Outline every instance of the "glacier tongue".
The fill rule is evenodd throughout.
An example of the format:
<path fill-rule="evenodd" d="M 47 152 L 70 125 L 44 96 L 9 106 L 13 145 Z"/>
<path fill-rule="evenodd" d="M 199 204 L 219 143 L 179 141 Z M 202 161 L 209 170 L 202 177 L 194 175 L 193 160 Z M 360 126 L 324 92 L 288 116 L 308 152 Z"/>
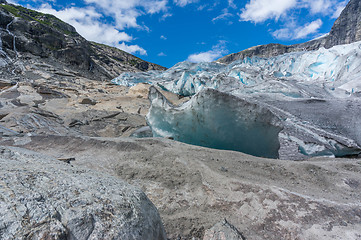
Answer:
<path fill-rule="evenodd" d="M 166 90 L 185 96 L 193 95 L 207 87 L 229 92 L 234 91 L 236 95 L 240 93 L 265 94 L 275 94 L 288 97 L 325 97 L 329 96 L 346 97 L 353 93 L 361 92 L 361 82 L 358 80 L 361 75 L 361 41 L 346 45 L 341 45 L 328 49 L 321 48 L 315 51 L 295 52 L 269 58 L 264 58 L 254 57 L 236 61 L 228 65 L 216 63 L 196 63 L 182 62 L 163 72 L 157 71 L 153 71 L 145 73 L 125 73 L 112 80 L 112 82 L 121 85 L 132 86 L 140 82 L 144 82 L 157 85 Z M 318 87 L 321 91 L 313 93 L 313 87 Z"/>
<path fill-rule="evenodd" d="M 248 96 L 240 97 L 213 89 L 207 88 L 196 94 L 188 101 L 179 106 L 173 106 L 155 87 L 151 87 L 149 96 L 151 107 L 147 115 L 147 121 L 152 130 L 155 137 L 164 137 L 191 144 L 214 148 L 239 151 L 256 156 L 274 158 L 297 160 L 315 156 L 333 156 L 340 157 L 359 154 L 361 151 L 359 145 L 352 139 L 323 129 L 316 124 L 312 124 L 315 118 L 310 117 L 310 122 L 305 121 L 271 103 L 267 103 L 261 99 L 253 98 Z M 290 108 L 298 106 L 298 101 L 285 103 Z M 332 123 L 346 126 L 350 122 L 340 123 Z M 332 120 L 328 122 L 320 122 L 331 124 Z M 319 100 L 311 100 L 317 102 Z"/>
<path fill-rule="evenodd" d="M 273 158 L 277 158 L 280 145 L 278 139 L 278 135 L 282 128 L 282 123 L 273 113 L 259 105 L 237 97 L 211 89 L 206 89 L 192 97 L 192 99 L 179 107 L 172 106 L 160 92 L 155 87 L 151 87 L 149 97 L 151 103 L 151 107 L 147 116 L 147 120 L 155 136 L 168 137 L 182 142 L 220 149 L 234 150 L 258 156 Z"/>
<path fill-rule="evenodd" d="M 361 97 L 361 41 L 346 45 L 341 45 L 328 49 L 321 48 L 315 51 L 290 53 L 270 58 L 251 57 L 236 61 L 228 65 L 217 63 L 196 63 L 182 62 L 164 72 L 156 71 L 145 73 L 126 73 L 111 81 L 115 83 L 130 86 L 142 82 L 146 82 L 166 90 L 185 96 L 193 96 L 190 101 L 178 107 L 172 106 L 158 93 L 152 88 L 151 100 L 152 104 L 148 117 L 148 122 L 155 135 L 204 146 L 241 151 L 258 156 L 277 157 L 284 159 L 301 159 L 314 156 L 339 156 L 356 155 L 361 152 Z"/>

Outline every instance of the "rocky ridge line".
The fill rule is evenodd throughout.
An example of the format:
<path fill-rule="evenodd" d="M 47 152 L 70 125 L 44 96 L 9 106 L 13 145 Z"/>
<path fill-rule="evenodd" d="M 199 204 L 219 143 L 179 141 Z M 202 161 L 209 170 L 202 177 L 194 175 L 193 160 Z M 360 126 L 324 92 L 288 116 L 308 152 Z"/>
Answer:
<path fill-rule="evenodd" d="M 32 59 L 37 58 L 46 59 L 49 64 L 53 66 L 63 65 L 79 73 L 83 77 L 98 80 L 109 80 L 117 76 L 122 72 L 126 71 L 133 72 L 153 70 L 165 70 L 166 68 L 143 60 L 119 49 L 102 44 L 90 42 L 77 33 L 74 27 L 64 22 L 52 15 L 42 13 L 19 6 L 7 3 L 3 0 L 0 5 L 0 35 L 2 39 L 0 48 L 12 59 L 19 57 L 21 61 L 25 61 L 30 58 Z"/>
<path fill-rule="evenodd" d="M 354 42 L 361 41 L 361 0 L 350 0 L 350 1 L 342 12 L 338 19 L 335 22 L 329 34 L 321 38 L 304 43 L 287 46 L 286 45 L 270 43 L 272 44 L 255 46 L 239 52 L 230 54 L 217 60 L 217 62 L 227 64 L 237 60 L 255 56 L 266 57 L 266 58 L 292 52 L 317 50 L 321 47 L 330 48 L 337 45 L 353 43 Z"/>

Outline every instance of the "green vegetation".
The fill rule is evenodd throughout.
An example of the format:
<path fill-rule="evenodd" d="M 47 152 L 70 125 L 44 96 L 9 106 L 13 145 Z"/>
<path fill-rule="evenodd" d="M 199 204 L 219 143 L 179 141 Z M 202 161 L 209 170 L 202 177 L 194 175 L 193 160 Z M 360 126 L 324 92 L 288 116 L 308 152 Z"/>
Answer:
<path fill-rule="evenodd" d="M 138 61 L 137 61 L 133 59 L 132 58 L 129 62 L 130 65 L 135 66 L 138 64 Z"/>
<path fill-rule="evenodd" d="M 128 53 L 122 50 L 115 47 L 114 47 L 107 45 L 91 41 L 92 44 L 103 47 L 111 49 L 114 51 L 117 51 L 128 54 Z"/>
<path fill-rule="evenodd" d="M 4 9 L 8 12 L 12 14 L 16 17 L 21 17 L 19 14 L 19 10 L 16 8 L 10 5 L 0 5 L 0 7 Z"/>
<path fill-rule="evenodd" d="M 132 66 L 136 66 L 138 63 L 143 61 L 143 60 L 124 51 L 115 47 L 110 46 L 103 44 L 95 42 L 90 42 L 94 45 L 101 47 L 110 49 L 115 52 L 121 52 L 123 54 L 129 55 L 128 58 L 131 57 L 132 59 L 127 62 L 123 60 L 118 59 L 114 57 L 110 57 L 114 60 L 119 62 L 123 62 L 128 64 Z"/>
<path fill-rule="evenodd" d="M 68 35 L 77 35 L 77 33 L 66 30 L 58 26 L 59 22 L 61 24 L 66 24 L 66 23 L 52 15 L 48 14 L 41 13 L 30 9 L 25 8 L 21 6 L 9 5 L 0 5 L 0 7 L 4 9 L 16 17 L 19 17 L 29 21 L 36 21 L 42 24 L 55 28 L 60 31 Z"/>
<path fill-rule="evenodd" d="M 111 50 L 114 52 L 120 52 L 127 56 L 125 59 L 124 57 L 118 58 L 114 56 L 111 56 L 109 57 L 119 62 L 125 63 L 132 66 L 137 67 L 138 64 L 145 61 L 131 54 L 117 48 L 103 44 L 95 42 L 91 42 L 91 44 L 96 46 L 106 48 Z M 160 70 L 161 69 L 167 69 L 159 65 L 152 65 L 154 66 L 158 66 Z"/>

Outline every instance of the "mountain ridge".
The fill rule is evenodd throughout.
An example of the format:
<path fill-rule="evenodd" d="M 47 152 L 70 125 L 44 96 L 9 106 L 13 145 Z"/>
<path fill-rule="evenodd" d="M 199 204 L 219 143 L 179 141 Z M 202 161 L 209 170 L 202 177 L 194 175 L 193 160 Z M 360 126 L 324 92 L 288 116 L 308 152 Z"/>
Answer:
<path fill-rule="evenodd" d="M 47 15 L 39 13 L 35 21 L 31 14 L 27 22 L 0 8 L 0 87 L 0 208 L 0 239 L 26 238 L 31 239 L 177 239 L 211 240 L 220 239 L 274 240 L 285 239 L 358 239 L 361 235 L 361 174 L 360 147 L 350 156 L 349 147 L 355 146 L 352 141 L 334 135 L 344 133 L 360 138 L 361 90 L 360 78 L 361 68 L 361 43 L 347 54 L 341 49 L 348 46 L 336 46 L 341 54 L 325 54 L 326 50 L 321 48 L 315 58 L 337 60 L 337 64 L 321 64 L 309 57 L 302 59 L 302 54 L 313 54 L 305 52 L 284 55 L 279 61 L 256 58 L 230 64 L 226 74 L 218 70 L 226 64 L 183 62 L 166 71 L 138 72 L 157 67 L 112 47 L 86 41 L 75 33 L 75 29 Z M 225 125 L 230 131 L 226 134 L 214 134 L 210 131 L 204 131 L 207 142 L 222 136 L 228 139 L 233 135 L 240 144 L 249 144 L 254 136 L 260 135 L 259 139 L 266 141 L 263 131 L 255 131 L 244 138 L 236 129 L 243 123 L 253 125 L 268 118 L 278 124 L 275 114 L 285 123 L 284 130 L 278 135 L 283 147 L 279 152 L 286 160 L 261 158 L 234 151 L 219 150 L 180 143 L 172 136 L 155 138 L 145 117 L 153 106 L 167 107 L 167 111 L 177 111 L 180 125 L 192 119 L 200 123 L 197 127 L 180 128 L 183 133 L 187 131 L 194 135 L 199 133 L 200 125 L 209 126 L 217 131 Z M 165 90 L 164 85 L 152 91 L 158 95 L 151 107 L 149 92 L 150 84 L 139 84 L 141 79 L 129 72 L 122 74 L 136 81 L 137 86 L 120 86 L 105 80 L 123 70 L 137 72 L 145 78 L 158 73 L 157 81 L 169 80 L 169 87 L 177 87 L 181 95 L 198 89 L 205 83 L 225 85 L 215 85 L 221 92 L 211 91 L 214 98 L 189 98 Z M 180 103 L 198 103 L 211 105 L 218 104 L 218 112 L 209 107 L 194 109 L 182 115 Z M 249 93 L 239 97 L 228 95 L 230 88 L 235 82 Z M 330 150 L 343 152 L 348 158 L 315 157 L 318 152 L 325 153 Z M 275 44 L 268 47 L 269 54 L 284 50 L 282 46 Z M 304 62 L 303 71 L 292 65 L 293 60 Z M 167 125 L 176 119 L 164 118 L 162 113 L 160 120 Z M 217 117 L 220 124 L 210 125 L 206 122 Z M 339 83 L 340 71 L 349 84 Z M 326 37 L 312 44 L 326 44 Z M 319 76 L 330 81 L 314 82 Z M 123 238 L 118 233 L 122 230 L 129 232 Z M 261 141 L 254 141 L 257 149 L 262 147 Z M 344 98 L 329 99 L 342 93 Z M 159 211 L 149 205 L 148 197 Z M 302 154 L 308 154 L 309 160 L 303 160 Z M 167 235 L 162 233 L 161 220 Z M 124 181 L 137 186 L 130 188 Z M 17 14 L 17 9 L 8 9 Z M 274 111 L 270 113 L 265 107 Z"/>
<path fill-rule="evenodd" d="M 156 64 L 148 62 L 119 49 L 109 46 L 88 41 L 79 34 L 74 27 L 49 14 L 45 14 L 16 5 L 10 4 L 2 0 L 0 7 L 0 32 L 2 40 L 2 44 L 1 49 L 11 58 L 17 58 L 19 53 L 25 58 L 29 58 L 29 54 L 42 59 L 48 58 L 79 72 L 83 76 L 92 79 L 109 80 L 117 76 L 122 72 L 128 71 L 132 72 L 154 70 L 165 70 L 166 68 Z"/>
<path fill-rule="evenodd" d="M 246 49 L 236 53 L 232 53 L 221 58 L 215 61 L 221 63 L 230 63 L 237 60 L 255 56 L 264 57 L 270 57 L 292 52 L 317 50 L 321 47 L 328 49 L 336 45 L 346 44 L 358 41 L 361 41 L 361 0 L 350 0 L 345 8 L 335 22 L 329 34 L 320 38 L 303 43 L 291 45 L 285 45 L 274 43 L 256 46 Z"/>

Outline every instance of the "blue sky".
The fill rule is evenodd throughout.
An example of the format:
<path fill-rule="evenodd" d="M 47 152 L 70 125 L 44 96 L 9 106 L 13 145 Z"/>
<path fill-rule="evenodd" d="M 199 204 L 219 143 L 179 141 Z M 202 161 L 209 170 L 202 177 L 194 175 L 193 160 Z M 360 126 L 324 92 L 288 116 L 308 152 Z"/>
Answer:
<path fill-rule="evenodd" d="M 187 60 L 195 62 L 212 61 L 231 53 L 238 52 L 253 46 L 270 43 L 292 44 L 307 41 L 325 34 L 329 32 L 335 20 L 349 0 L 76 0 L 71 2 L 63 0 L 7 0 L 10 2 L 55 15 L 64 21 L 73 25 L 81 35 L 87 39 L 117 47 L 148 61 L 168 67 L 172 66 L 178 62 Z"/>

